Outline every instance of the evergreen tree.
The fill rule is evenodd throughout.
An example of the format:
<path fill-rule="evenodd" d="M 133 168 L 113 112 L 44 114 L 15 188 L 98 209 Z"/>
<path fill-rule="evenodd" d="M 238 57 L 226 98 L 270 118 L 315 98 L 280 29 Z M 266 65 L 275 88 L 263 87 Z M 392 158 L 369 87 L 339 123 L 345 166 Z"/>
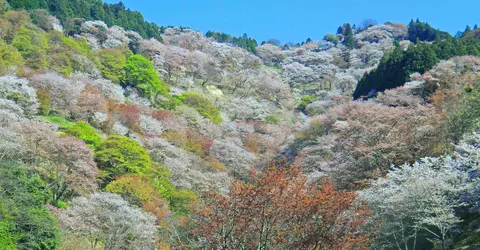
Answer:
<path fill-rule="evenodd" d="M 355 45 L 355 43 L 352 29 L 349 23 L 348 23 L 344 25 L 345 29 L 345 35 L 344 40 L 343 42 L 345 46 L 349 49 L 353 49 Z"/>

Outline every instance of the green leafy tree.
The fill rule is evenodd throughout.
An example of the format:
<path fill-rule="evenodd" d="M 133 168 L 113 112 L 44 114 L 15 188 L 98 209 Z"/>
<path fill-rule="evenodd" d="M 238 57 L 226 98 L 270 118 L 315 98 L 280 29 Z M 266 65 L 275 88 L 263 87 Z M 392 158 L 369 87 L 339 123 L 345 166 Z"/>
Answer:
<path fill-rule="evenodd" d="M 446 39 L 452 36 L 446 32 L 444 32 L 436 29 L 432 27 L 427 23 L 422 22 L 418 19 L 414 22 L 412 18 L 408 26 L 408 39 L 413 42 L 416 42 L 417 38 L 421 41 L 435 41 L 437 38 L 442 39 Z"/>
<path fill-rule="evenodd" d="M 168 200 L 170 200 L 175 189 L 172 184 L 170 178 L 170 173 L 169 169 L 165 167 L 158 164 L 154 163 L 150 169 L 147 174 L 150 180 L 150 183 L 157 193 L 158 193 L 164 198 Z"/>
<path fill-rule="evenodd" d="M 23 27 L 21 27 L 14 38 L 12 44 L 21 54 L 25 60 L 26 65 L 34 69 L 40 69 L 45 67 L 48 65 L 46 55 L 46 51 L 48 47 L 48 43 L 45 35 L 39 32 Z"/>
<path fill-rule="evenodd" d="M 67 129 L 67 133 L 70 135 L 83 140 L 88 145 L 93 148 L 99 145 L 100 144 L 102 139 L 100 134 L 92 127 L 86 122 L 82 121 L 79 121 Z"/>
<path fill-rule="evenodd" d="M 15 162 L 0 162 L 0 242 L 2 249 L 54 249 L 58 243 L 58 232 L 56 228 L 56 223 L 54 218 L 44 206 L 51 195 L 47 192 L 47 185 L 39 176 L 28 174 L 21 165 Z"/>
<path fill-rule="evenodd" d="M 23 58 L 19 51 L 18 52 L 17 48 L 11 45 L 7 44 L 2 40 L 0 38 L 0 65 L 4 65 L 6 67 L 10 67 L 16 65 L 22 65 L 23 63 Z"/>
<path fill-rule="evenodd" d="M 123 136 L 115 135 L 111 135 L 104 140 L 98 147 L 94 157 L 95 160 L 99 169 L 103 170 L 103 180 L 107 183 L 111 182 L 112 180 L 121 175 L 132 173 L 145 173 L 150 169 L 151 161 L 149 152 L 142 147 L 138 142 Z"/>
<path fill-rule="evenodd" d="M 142 208 L 143 203 L 147 202 L 152 200 L 156 194 L 154 188 L 150 185 L 149 180 L 147 177 L 139 175 L 126 175 L 122 176 L 108 184 L 105 189 L 107 192 L 119 194 L 120 196 L 131 204 Z"/>
<path fill-rule="evenodd" d="M 125 76 L 125 71 L 124 66 L 126 63 L 128 58 L 133 53 L 127 48 L 122 49 L 104 49 L 97 52 L 92 55 L 93 59 L 96 65 L 101 72 L 104 77 L 111 80 L 116 83 L 120 83 Z"/>
<path fill-rule="evenodd" d="M 12 8 L 17 9 L 26 9 L 28 10 L 46 8 L 47 6 L 46 1 L 44 0 L 8 0 L 8 2 Z"/>
<path fill-rule="evenodd" d="M 141 91 L 142 95 L 150 99 L 152 103 L 155 103 L 156 98 L 158 95 L 169 96 L 168 92 L 170 87 L 170 86 L 161 80 L 151 61 L 141 55 L 132 55 L 125 64 L 124 69 L 125 74 L 122 80 L 122 85 L 135 87 Z"/>
<path fill-rule="evenodd" d="M 0 0 L 0 14 L 3 14 L 11 9 L 11 7 L 7 0 Z"/>
<path fill-rule="evenodd" d="M 329 34 L 325 35 L 323 39 L 326 41 L 332 42 L 335 46 L 338 44 L 339 40 L 337 36 L 332 34 Z"/>

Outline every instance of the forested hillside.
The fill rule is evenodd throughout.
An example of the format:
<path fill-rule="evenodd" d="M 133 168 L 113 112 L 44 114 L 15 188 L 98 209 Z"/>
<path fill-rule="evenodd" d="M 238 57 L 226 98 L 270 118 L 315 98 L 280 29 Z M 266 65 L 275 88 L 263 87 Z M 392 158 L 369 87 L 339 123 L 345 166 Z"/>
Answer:
<path fill-rule="evenodd" d="M 419 20 L 407 24 L 364 22 L 358 25 L 345 23 L 333 34 L 326 34 L 323 40 L 283 45 L 271 40 L 259 45 L 254 38 L 210 31 L 205 34 L 186 27 L 163 27 L 145 21 L 140 13 L 130 10 L 122 4 L 109 4 L 98 1 L 29 0 L 21 1 L 0 0 L 0 249 L 366 249 L 480 249 L 480 29 L 469 27 L 454 37 Z"/>

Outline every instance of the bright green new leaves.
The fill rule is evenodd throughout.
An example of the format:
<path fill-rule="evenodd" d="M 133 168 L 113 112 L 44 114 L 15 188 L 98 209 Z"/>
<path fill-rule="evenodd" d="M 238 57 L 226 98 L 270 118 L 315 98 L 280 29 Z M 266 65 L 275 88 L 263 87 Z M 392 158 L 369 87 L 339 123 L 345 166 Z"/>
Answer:
<path fill-rule="evenodd" d="M 34 69 L 39 69 L 43 68 L 47 66 L 46 55 L 46 51 L 48 48 L 48 42 L 46 36 L 40 32 L 35 31 L 24 27 L 21 27 L 12 42 L 12 45 L 19 51 L 26 61 L 26 65 Z"/>
<path fill-rule="evenodd" d="M 79 121 L 72 126 L 68 128 L 67 133 L 75 137 L 83 140 L 88 145 L 93 148 L 100 144 L 102 139 L 100 134 L 92 127 L 87 123 L 83 121 Z"/>
<path fill-rule="evenodd" d="M 158 193 L 164 198 L 168 200 L 170 200 L 173 193 L 175 189 L 172 184 L 170 178 L 170 174 L 169 169 L 165 167 L 158 164 L 154 163 L 151 168 L 147 174 L 147 175 L 150 179 L 150 184 L 155 190 Z"/>
<path fill-rule="evenodd" d="M 104 49 L 97 52 L 92 55 L 94 61 L 96 65 L 101 72 L 104 77 L 116 83 L 120 83 L 123 78 L 125 74 L 124 66 L 127 61 L 128 57 L 133 53 L 127 48 L 123 49 Z"/>
<path fill-rule="evenodd" d="M 144 173 L 148 171 L 151 165 L 150 154 L 137 142 L 124 136 L 112 135 L 99 145 L 94 156 L 98 168 L 102 170 L 103 172 L 104 179 L 107 183 L 119 176 L 130 173 Z"/>
<path fill-rule="evenodd" d="M 141 55 L 134 55 L 129 58 L 124 67 L 125 75 L 122 81 L 122 86 L 129 86 L 136 87 L 140 91 L 142 95 L 150 99 L 151 103 L 155 103 L 155 100 L 158 95 L 169 96 L 168 92 L 170 88 L 170 86 L 160 79 L 158 73 L 155 69 L 151 61 Z"/>
<path fill-rule="evenodd" d="M 326 41 L 332 42 L 335 46 L 339 43 L 339 40 L 337 36 L 332 34 L 328 34 L 326 35 L 322 38 Z"/>
<path fill-rule="evenodd" d="M 16 65 L 22 65 L 23 63 L 23 59 L 21 54 L 20 53 L 14 46 L 6 44 L 3 40 L 0 39 L 0 64 L 5 66 L 8 67 Z"/>

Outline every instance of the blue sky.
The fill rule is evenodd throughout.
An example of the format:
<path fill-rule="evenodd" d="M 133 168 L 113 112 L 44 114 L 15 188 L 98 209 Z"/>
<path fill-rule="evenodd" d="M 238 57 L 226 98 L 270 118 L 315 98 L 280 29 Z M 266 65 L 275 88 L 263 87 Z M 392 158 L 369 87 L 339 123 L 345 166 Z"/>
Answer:
<path fill-rule="evenodd" d="M 388 21 L 394 22 L 407 23 L 413 18 L 418 18 L 429 23 L 433 26 L 454 34 L 468 25 L 472 26 L 476 23 L 480 25 L 480 0 L 398 0 L 394 1 L 382 0 L 365 0 L 361 1 L 345 0 L 332 0 L 328 1 L 318 0 L 279 0 L 275 1 L 267 0 L 184 0 L 175 1 L 147 0 L 122 0 L 128 8 L 142 12 L 146 20 L 155 22 L 160 25 L 186 26 L 204 32 L 209 30 L 225 32 L 235 36 L 240 36 L 246 33 L 259 41 L 271 39 L 279 39 L 282 43 L 303 41 L 310 37 L 314 40 L 318 40 L 328 33 L 335 33 L 337 28 L 344 23 L 358 24 L 365 19 L 373 19 L 381 23 Z M 119 0 L 107 0 L 108 3 L 115 3 Z"/>

